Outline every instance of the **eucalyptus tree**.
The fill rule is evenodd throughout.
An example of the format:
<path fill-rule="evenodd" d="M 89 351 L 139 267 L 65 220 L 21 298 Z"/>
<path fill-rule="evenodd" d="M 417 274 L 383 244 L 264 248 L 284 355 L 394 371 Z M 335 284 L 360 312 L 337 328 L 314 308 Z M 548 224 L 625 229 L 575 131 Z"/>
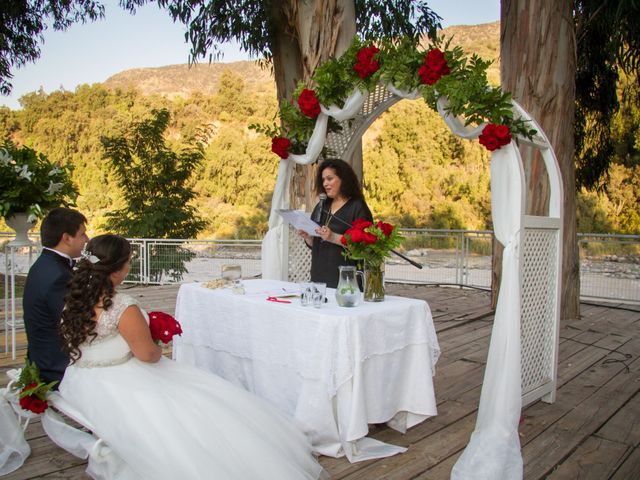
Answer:
<path fill-rule="evenodd" d="M 593 186 L 606 173 L 613 156 L 610 127 L 612 118 L 618 108 L 616 89 L 621 70 L 640 78 L 640 4 L 635 0 L 577 0 L 570 2 L 551 0 L 501 0 L 501 79 L 503 88 L 512 92 L 515 99 L 538 120 L 554 148 L 563 177 L 564 198 L 563 303 L 562 318 L 579 318 L 579 261 L 576 228 L 576 185 Z M 534 158 L 527 166 L 529 213 L 540 214 L 547 208 L 548 191 L 544 167 L 540 159 Z"/>
<path fill-rule="evenodd" d="M 418 40 L 424 34 L 435 35 L 440 19 L 427 5 L 425 0 L 393 0 L 382 2 L 375 0 L 189 0 L 155 0 L 161 8 L 166 8 L 174 20 L 182 23 L 188 28 L 184 38 L 191 44 L 190 61 L 220 57 L 220 43 L 236 40 L 243 50 L 261 59 L 273 69 L 279 103 L 289 100 L 299 80 L 308 83 L 318 66 L 330 57 L 338 56 L 347 49 L 356 34 L 365 39 L 406 35 Z M 297 166 L 291 185 L 291 203 L 295 208 L 305 204 L 310 209 L 310 193 L 314 167 Z M 362 173 L 361 147 L 350 161 L 357 172 Z M 124 6 L 130 10 L 153 0 L 127 0 Z"/>

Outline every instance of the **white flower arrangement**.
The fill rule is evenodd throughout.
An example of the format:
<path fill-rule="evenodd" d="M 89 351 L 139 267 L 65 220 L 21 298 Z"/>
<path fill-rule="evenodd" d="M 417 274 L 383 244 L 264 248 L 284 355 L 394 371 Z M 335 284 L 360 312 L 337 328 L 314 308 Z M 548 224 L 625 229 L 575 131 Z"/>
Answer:
<path fill-rule="evenodd" d="M 57 206 L 73 206 L 78 192 L 71 179 L 71 169 L 66 166 L 58 166 L 49 161 L 46 156 L 26 146 L 20 147 L 15 146 L 12 142 L 6 141 L 0 148 L 0 216 L 7 218 L 17 213 L 27 213 L 31 222 L 43 216 L 46 211 Z"/>

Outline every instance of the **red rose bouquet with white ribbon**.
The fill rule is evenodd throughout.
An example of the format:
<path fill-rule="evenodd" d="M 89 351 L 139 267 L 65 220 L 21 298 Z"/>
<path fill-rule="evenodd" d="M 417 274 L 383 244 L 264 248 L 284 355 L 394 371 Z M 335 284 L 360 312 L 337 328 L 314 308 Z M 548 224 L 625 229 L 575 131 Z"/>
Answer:
<path fill-rule="evenodd" d="M 172 316 L 166 313 L 158 311 L 149 312 L 149 326 L 152 337 L 154 341 L 160 341 L 166 344 L 170 342 L 175 335 L 182 335 L 182 329 L 180 323 Z"/>

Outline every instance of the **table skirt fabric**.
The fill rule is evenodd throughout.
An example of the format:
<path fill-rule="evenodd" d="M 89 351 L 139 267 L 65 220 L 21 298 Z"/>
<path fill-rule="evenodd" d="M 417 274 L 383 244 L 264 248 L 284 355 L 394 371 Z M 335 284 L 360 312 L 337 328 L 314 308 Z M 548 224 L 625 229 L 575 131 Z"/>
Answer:
<path fill-rule="evenodd" d="M 317 453 L 336 457 L 346 454 L 351 462 L 388 456 L 405 450 L 366 438 L 369 423 L 387 423 L 401 432 L 437 413 L 433 382 L 439 348 L 428 306 L 425 301 L 388 296 L 384 302 L 349 308 L 338 307 L 329 292 L 330 301 L 324 308 L 302 307 L 294 300 L 292 304 L 267 302 L 266 297 L 278 291 L 296 290 L 296 284 L 263 280 L 245 282 L 246 295 L 233 295 L 227 290 L 208 290 L 196 284 L 184 284 L 179 291 L 176 315 L 184 330 L 182 337 L 174 339 L 174 358 L 210 371 L 264 398 L 293 418 L 309 436 Z"/>

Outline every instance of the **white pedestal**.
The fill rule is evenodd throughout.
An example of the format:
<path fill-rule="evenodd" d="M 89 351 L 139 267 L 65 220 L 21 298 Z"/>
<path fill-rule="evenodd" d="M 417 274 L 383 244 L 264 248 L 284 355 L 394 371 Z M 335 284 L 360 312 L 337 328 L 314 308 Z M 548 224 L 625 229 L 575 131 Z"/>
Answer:
<path fill-rule="evenodd" d="M 16 289 L 15 285 L 16 265 L 16 253 L 19 249 L 28 248 L 29 252 L 29 259 L 28 264 L 30 267 L 32 260 L 34 243 L 30 241 L 26 242 L 13 240 L 6 245 L 4 250 L 5 262 L 4 308 L 5 318 L 4 326 L 5 336 L 5 353 L 9 352 L 9 327 L 11 330 L 11 345 L 12 359 L 16 359 L 16 326 L 17 322 L 16 313 Z"/>

